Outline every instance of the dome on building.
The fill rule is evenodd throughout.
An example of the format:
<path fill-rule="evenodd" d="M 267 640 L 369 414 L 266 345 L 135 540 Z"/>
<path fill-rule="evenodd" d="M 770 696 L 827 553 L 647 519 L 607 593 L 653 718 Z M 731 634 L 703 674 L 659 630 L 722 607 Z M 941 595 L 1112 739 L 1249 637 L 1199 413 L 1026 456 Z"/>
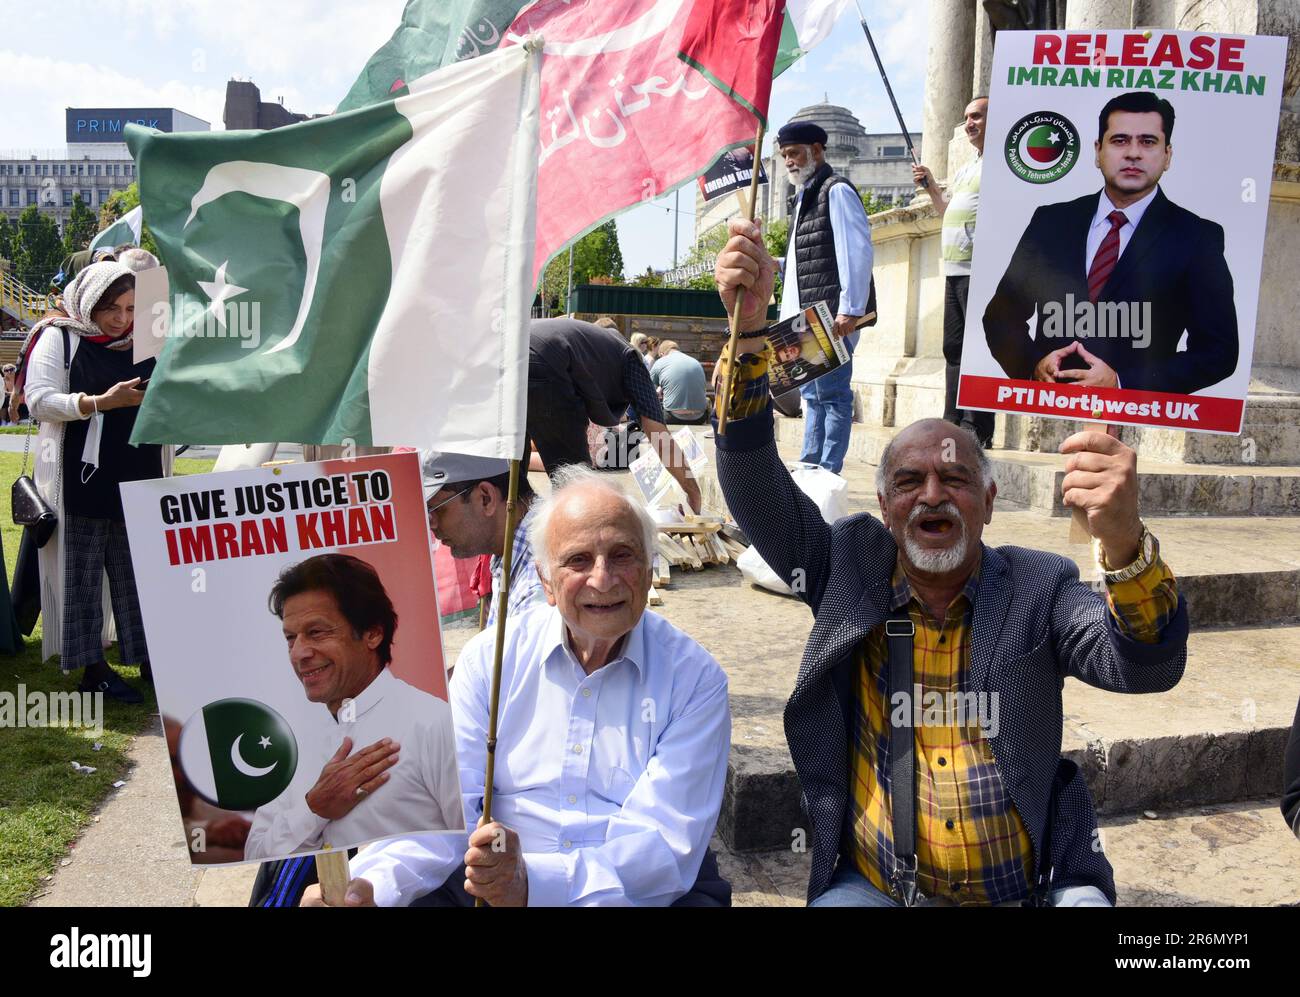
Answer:
<path fill-rule="evenodd" d="M 827 152 L 831 154 L 839 153 L 854 156 L 863 154 L 863 141 L 867 134 L 859 120 L 848 108 L 830 103 L 826 98 L 823 102 L 804 107 L 791 116 L 790 121 L 809 121 L 820 125 L 828 134 Z"/>

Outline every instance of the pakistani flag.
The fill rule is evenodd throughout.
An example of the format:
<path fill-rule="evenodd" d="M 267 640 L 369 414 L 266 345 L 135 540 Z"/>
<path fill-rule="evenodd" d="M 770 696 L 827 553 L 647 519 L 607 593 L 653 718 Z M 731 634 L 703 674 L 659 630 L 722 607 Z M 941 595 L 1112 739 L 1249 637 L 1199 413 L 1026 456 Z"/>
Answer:
<path fill-rule="evenodd" d="M 126 139 L 138 165 L 142 204 L 169 274 L 170 332 L 136 423 L 133 442 L 230 444 L 269 439 L 318 444 L 403 445 L 508 459 L 523 452 L 527 331 L 535 221 L 540 48 L 530 45 L 508 47 L 413 80 L 406 96 L 271 131 L 162 134 L 131 125 Z"/>
<path fill-rule="evenodd" d="M 141 206 L 137 205 L 107 228 L 97 234 L 88 247 L 92 254 L 96 249 L 111 248 L 128 243 L 140 246 L 143 216 Z"/>
<path fill-rule="evenodd" d="M 842 13 L 849 5 L 850 0 L 787 0 L 784 21 L 773 75 L 778 76 L 828 36 Z"/>
<path fill-rule="evenodd" d="M 528 0 L 409 0 L 403 12 L 401 23 L 392 36 L 370 59 L 337 110 L 344 111 L 383 101 L 408 92 L 409 81 L 455 62 L 491 52 L 498 47 L 505 32 Z"/>
<path fill-rule="evenodd" d="M 252 810 L 272 802 L 287 789 L 295 773 L 298 757 L 297 742 L 289 725 L 275 710 L 255 700 L 232 698 L 211 703 L 195 713 L 182 727 L 178 752 L 181 769 L 197 793 L 207 801 L 220 808 L 239 811 Z"/>

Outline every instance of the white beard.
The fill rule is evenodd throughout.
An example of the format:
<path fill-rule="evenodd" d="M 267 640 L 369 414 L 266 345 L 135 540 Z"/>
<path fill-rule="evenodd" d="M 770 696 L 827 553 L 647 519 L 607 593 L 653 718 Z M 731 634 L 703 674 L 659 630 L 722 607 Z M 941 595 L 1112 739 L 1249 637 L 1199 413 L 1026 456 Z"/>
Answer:
<path fill-rule="evenodd" d="M 930 574 L 943 574 L 954 570 L 960 566 L 966 558 L 968 542 L 965 526 L 956 507 L 950 502 L 945 502 L 932 510 L 919 505 L 914 507 L 904 531 L 903 546 L 909 560 L 915 568 Z M 928 513 L 943 513 L 951 516 L 960 535 L 956 543 L 945 549 L 936 550 L 921 546 L 910 533 L 910 526 Z"/>
<path fill-rule="evenodd" d="M 800 187 L 804 186 L 810 180 L 817 169 L 817 163 L 810 162 L 802 167 L 787 170 L 791 182 Z"/>

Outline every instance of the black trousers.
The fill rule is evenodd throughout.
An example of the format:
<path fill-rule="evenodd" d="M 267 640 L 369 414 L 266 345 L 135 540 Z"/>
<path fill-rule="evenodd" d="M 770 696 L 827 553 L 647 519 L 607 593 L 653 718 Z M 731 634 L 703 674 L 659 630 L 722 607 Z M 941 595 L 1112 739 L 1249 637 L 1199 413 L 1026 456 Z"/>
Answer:
<path fill-rule="evenodd" d="M 591 466 L 591 454 L 587 439 L 588 415 L 582 402 L 576 395 L 572 386 L 557 376 L 541 361 L 532 361 L 529 367 L 526 434 L 536 447 L 548 474 L 552 474 L 558 467 L 568 464 Z M 527 442 L 521 459 L 528 462 Z"/>
<path fill-rule="evenodd" d="M 945 406 L 943 418 L 956 425 L 966 425 L 972 429 L 981 443 L 987 444 L 991 439 L 994 431 L 994 414 L 989 412 L 960 410 L 956 408 L 962 352 L 967 316 L 967 305 L 970 277 L 964 275 L 945 277 L 943 353 L 946 362 L 945 375 Z"/>

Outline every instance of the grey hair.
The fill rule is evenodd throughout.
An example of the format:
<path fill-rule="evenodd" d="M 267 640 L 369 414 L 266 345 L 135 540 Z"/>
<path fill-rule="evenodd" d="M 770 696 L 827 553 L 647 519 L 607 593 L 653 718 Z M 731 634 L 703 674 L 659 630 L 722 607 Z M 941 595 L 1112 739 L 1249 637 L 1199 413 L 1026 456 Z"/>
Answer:
<path fill-rule="evenodd" d="M 977 466 L 983 488 L 987 490 L 994 482 L 993 468 L 988 454 L 970 429 L 963 427 L 953 427 L 954 429 L 965 432 L 974 444 L 977 457 Z M 893 437 L 882 451 L 875 475 L 875 483 L 878 494 L 885 495 L 891 468 L 895 441 L 903 434 L 901 432 Z M 917 420 L 921 421 L 938 421 L 936 420 Z"/>
<path fill-rule="evenodd" d="M 118 262 L 134 273 L 159 267 L 160 262 L 153 254 L 146 250 L 138 247 L 133 247 L 122 252 L 118 257 Z"/>
<path fill-rule="evenodd" d="M 617 485 L 588 467 L 574 464 L 560 467 L 551 475 L 552 491 L 532 504 L 532 513 L 527 532 L 528 540 L 533 552 L 534 561 L 543 577 L 550 577 L 551 553 L 547 540 L 550 521 L 561 496 L 568 490 L 579 487 L 601 491 L 614 496 L 623 502 L 636 518 L 642 534 L 643 548 L 647 566 L 651 565 L 657 546 L 658 526 L 645 507 Z"/>

